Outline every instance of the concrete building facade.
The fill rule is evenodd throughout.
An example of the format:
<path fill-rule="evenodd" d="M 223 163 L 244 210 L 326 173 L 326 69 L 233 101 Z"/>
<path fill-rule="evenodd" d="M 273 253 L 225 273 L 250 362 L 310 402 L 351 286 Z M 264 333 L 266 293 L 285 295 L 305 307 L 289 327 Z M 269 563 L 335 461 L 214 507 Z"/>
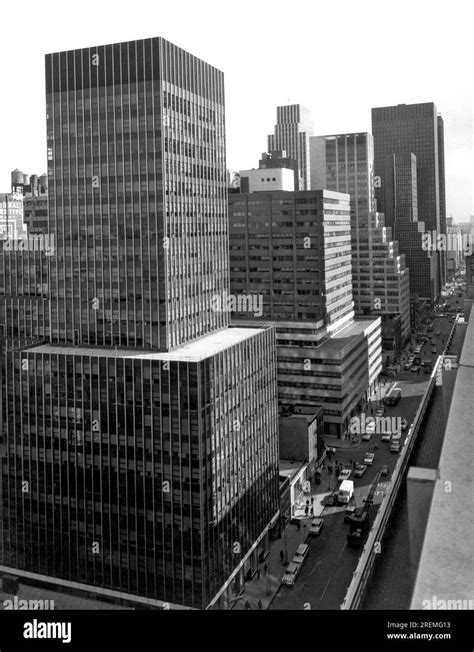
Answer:
<path fill-rule="evenodd" d="M 356 314 L 370 314 L 386 316 L 399 314 L 401 318 L 403 342 L 408 338 L 410 330 L 409 289 L 409 275 L 404 256 L 398 249 L 398 242 L 391 239 L 391 230 L 387 228 L 383 215 L 375 211 L 374 166 L 373 137 L 367 133 L 354 133 L 311 137 L 310 144 L 312 190 L 325 188 L 350 194 L 352 270 L 354 306 Z"/>

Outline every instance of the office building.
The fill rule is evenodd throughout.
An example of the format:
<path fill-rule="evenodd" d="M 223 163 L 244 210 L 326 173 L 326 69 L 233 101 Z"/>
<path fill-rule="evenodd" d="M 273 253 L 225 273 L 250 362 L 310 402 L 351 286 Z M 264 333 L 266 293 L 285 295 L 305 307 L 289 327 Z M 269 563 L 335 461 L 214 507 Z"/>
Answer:
<path fill-rule="evenodd" d="M 375 162 L 375 174 L 379 181 L 376 193 L 379 211 L 386 212 L 385 199 L 385 178 L 384 169 L 386 156 L 394 154 L 413 153 L 417 159 L 418 205 L 419 221 L 424 223 L 427 230 L 446 234 L 445 178 L 444 173 L 444 132 L 443 121 L 433 102 L 408 105 L 402 104 L 396 106 L 372 108 L 372 131 L 374 138 Z M 437 297 L 445 280 L 445 252 L 437 252 L 438 261 L 437 270 L 438 281 L 435 289 Z"/>
<path fill-rule="evenodd" d="M 354 320 L 352 289 L 349 195 L 326 190 L 292 192 L 279 191 L 229 194 L 230 249 L 230 275 L 232 296 L 236 299 L 232 322 L 239 326 L 259 323 L 275 325 L 277 334 L 278 396 L 281 406 L 303 405 L 323 408 L 325 435 L 341 436 L 346 431 L 350 418 L 360 402 L 374 386 L 381 369 L 381 317 Z"/>
<path fill-rule="evenodd" d="M 22 236 L 25 232 L 23 220 L 23 196 L 19 192 L 0 193 L 0 240 L 15 239 Z"/>
<path fill-rule="evenodd" d="M 401 339 L 403 343 L 408 338 L 410 330 L 409 285 L 409 274 L 403 254 L 399 253 L 398 242 L 391 239 L 391 230 L 385 226 L 384 216 L 375 210 L 373 137 L 368 132 L 310 137 L 311 172 L 311 186 L 313 190 L 324 188 L 350 194 L 352 271 L 354 306 L 356 314 L 371 314 L 383 316 L 382 325 L 388 323 L 387 317 L 401 315 Z"/>
<path fill-rule="evenodd" d="M 410 273 L 409 277 L 411 298 L 417 301 L 422 300 L 432 303 L 436 299 L 438 290 L 438 269 L 439 259 L 436 251 L 432 251 L 426 246 L 424 235 L 426 228 L 426 224 L 419 220 L 419 212 L 416 156 L 410 152 L 391 153 L 385 157 L 384 172 L 384 201 L 387 223 L 392 226 L 394 235 L 399 244 L 400 251 L 404 253 Z"/>
<path fill-rule="evenodd" d="M 297 105 L 277 106 L 277 123 L 275 126 L 274 134 L 268 135 L 268 148 L 269 152 L 280 151 L 284 151 L 289 158 L 296 160 L 298 166 L 299 184 L 294 190 L 310 190 L 310 160 L 309 139 L 313 132 L 313 128 L 310 112 L 303 105 L 295 104 Z"/>
<path fill-rule="evenodd" d="M 48 154 L 48 230 L 58 244 L 49 264 L 50 335 L 49 342 L 5 354 L 3 431 L 6 446 L 2 459 L 3 518 L 1 560 L 16 574 L 121 601 L 153 607 L 226 608 L 268 543 L 269 530 L 278 520 L 279 488 L 275 334 L 271 327 L 231 328 L 224 300 L 229 290 L 223 73 L 160 37 L 46 55 L 46 91 Z"/>

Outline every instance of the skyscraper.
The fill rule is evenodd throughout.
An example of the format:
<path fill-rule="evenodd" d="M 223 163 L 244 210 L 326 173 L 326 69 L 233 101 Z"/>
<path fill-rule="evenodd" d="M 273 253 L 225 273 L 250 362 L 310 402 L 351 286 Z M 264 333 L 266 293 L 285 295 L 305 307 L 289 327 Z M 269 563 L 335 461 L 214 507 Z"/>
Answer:
<path fill-rule="evenodd" d="M 225 606 L 252 567 L 278 515 L 278 446 L 275 343 L 273 328 L 228 328 L 229 311 L 214 307 L 228 290 L 228 261 L 223 73 L 161 38 L 157 38 L 46 55 L 46 73 L 49 200 L 48 228 L 58 246 L 50 266 L 51 342 L 5 355 L 5 453 L 2 459 L 3 508 L 2 563 L 45 582 L 50 577 L 108 596 L 159 606 L 164 603 L 200 608 L 212 605 Z"/>
<path fill-rule="evenodd" d="M 296 160 L 298 165 L 299 181 L 300 179 L 299 188 L 294 188 L 297 190 L 310 190 L 310 163 L 309 140 L 313 133 L 313 128 L 310 112 L 303 105 L 295 104 L 297 105 L 277 106 L 277 123 L 275 126 L 275 133 L 268 136 L 268 148 L 270 152 L 275 151 L 285 151 L 289 157 Z"/>
<path fill-rule="evenodd" d="M 384 175 L 384 202 L 388 224 L 392 225 L 394 236 L 399 243 L 400 249 L 405 255 L 410 272 L 410 290 L 413 298 L 434 301 L 436 297 L 439 278 L 437 272 L 439 259 L 436 252 L 432 253 L 424 247 L 423 235 L 426 230 L 426 225 L 418 219 L 419 213 L 417 185 L 417 163 L 416 156 L 410 152 L 400 152 L 385 156 Z"/>
<path fill-rule="evenodd" d="M 427 230 L 446 233 L 445 182 L 444 177 L 444 142 L 442 117 L 438 115 L 434 102 L 407 105 L 403 104 L 397 106 L 372 108 L 372 132 L 374 137 L 375 159 L 375 173 L 380 179 L 376 193 L 379 211 L 385 212 L 384 195 L 385 189 L 384 171 L 385 157 L 394 153 L 411 152 L 417 157 L 418 207 L 419 220 L 424 223 Z M 443 271 L 445 267 L 443 252 L 437 252 L 440 261 L 436 294 L 444 282 Z"/>
<path fill-rule="evenodd" d="M 310 137 L 311 173 L 312 190 L 325 188 L 350 194 L 352 268 L 354 307 L 357 314 L 400 315 L 401 321 L 400 341 L 406 341 L 410 331 L 410 316 L 409 275 L 404 256 L 398 249 L 398 242 L 391 239 L 392 231 L 386 227 L 384 216 L 375 210 L 373 137 L 368 132 Z"/>

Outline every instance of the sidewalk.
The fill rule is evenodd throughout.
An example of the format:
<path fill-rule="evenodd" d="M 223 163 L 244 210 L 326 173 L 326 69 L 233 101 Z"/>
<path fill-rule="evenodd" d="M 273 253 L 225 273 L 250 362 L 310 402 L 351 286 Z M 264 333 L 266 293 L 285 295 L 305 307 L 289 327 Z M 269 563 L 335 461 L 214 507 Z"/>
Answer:
<path fill-rule="evenodd" d="M 245 603 L 249 600 L 252 610 L 258 610 L 258 601 L 261 600 L 263 610 L 267 609 L 280 587 L 282 578 L 286 570 L 286 566 L 280 562 L 280 551 L 285 551 L 285 538 L 288 562 L 290 562 L 299 545 L 305 542 L 307 535 L 307 528 L 298 529 L 296 525 L 288 524 L 284 530 L 283 536 L 279 539 L 271 541 L 269 555 L 263 563 L 259 564 L 260 574 L 260 579 L 257 574 L 250 580 L 245 582 L 242 599 L 235 603 L 233 607 L 234 610 L 241 610 L 245 609 Z M 301 522 L 310 522 L 311 518 L 304 519 Z M 264 570 L 265 564 L 267 567 L 267 573 L 265 574 Z"/>
<path fill-rule="evenodd" d="M 312 519 L 322 514 L 325 508 L 322 503 L 326 495 L 333 493 L 336 483 L 333 475 L 329 481 L 328 473 L 325 469 L 321 477 L 321 483 L 312 487 L 311 495 L 307 494 L 299 507 L 295 511 L 294 517 L 300 518 L 300 530 L 296 524 L 290 523 L 285 527 L 281 538 L 271 541 L 269 554 L 265 561 L 259 565 L 260 577 L 256 574 L 253 578 L 245 583 L 242 598 L 234 604 L 233 609 L 244 610 L 246 601 L 250 603 L 252 610 L 258 610 L 258 602 L 261 600 L 263 610 L 267 609 L 281 586 L 281 580 L 286 571 L 286 565 L 280 561 L 280 552 L 286 553 L 287 562 L 291 562 L 296 550 L 301 543 L 307 542 L 308 532 Z M 305 517 L 304 512 L 306 500 L 310 501 L 315 511 L 312 516 Z M 266 564 L 268 573 L 263 572 Z M 329 490 L 329 482 L 334 486 Z"/>

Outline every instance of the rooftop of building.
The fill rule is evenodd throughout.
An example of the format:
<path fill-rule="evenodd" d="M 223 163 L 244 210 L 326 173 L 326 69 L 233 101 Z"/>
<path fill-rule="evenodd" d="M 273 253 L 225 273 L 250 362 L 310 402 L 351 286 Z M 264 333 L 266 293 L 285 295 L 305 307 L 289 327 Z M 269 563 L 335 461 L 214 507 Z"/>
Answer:
<path fill-rule="evenodd" d="M 318 408 L 309 406 L 308 412 L 296 412 L 292 414 L 280 414 L 279 417 L 280 420 L 299 420 L 304 421 L 308 424 L 310 424 L 317 418 L 318 414 L 322 408 Z"/>
<path fill-rule="evenodd" d="M 339 351 L 341 359 L 344 353 L 345 349 L 350 348 L 360 336 L 366 334 L 368 329 L 381 317 L 366 317 L 362 318 L 356 318 L 353 322 L 334 334 L 328 339 L 317 347 L 318 352 L 325 356 L 334 358 Z"/>
<path fill-rule="evenodd" d="M 303 462 L 291 460 L 287 460 L 279 459 L 279 472 L 280 476 L 290 477 L 290 482 L 307 464 Z"/>
<path fill-rule="evenodd" d="M 474 491 L 472 464 L 474 457 L 474 415 L 472 405 L 472 388 L 474 384 L 474 313 L 471 312 L 461 356 L 440 459 L 438 480 L 435 485 L 411 607 L 417 609 L 423 608 L 423 601 L 436 597 L 443 600 L 468 600 L 474 598 L 474 566 L 472 562 L 472 507 Z"/>
<path fill-rule="evenodd" d="M 71 355 L 93 357 L 119 358 L 145 360 L 155 360 L 185 362 L 199 362 L 247 340 L 262 332 L 262 328 L 234 328 L 230 327 L 202 337 L 168 352 L 149 352 L 142 350 L 135 350 L 105 347 L 66 346 L 47 344 L 28 349 L 28 352 L 50 354 Z"/>

